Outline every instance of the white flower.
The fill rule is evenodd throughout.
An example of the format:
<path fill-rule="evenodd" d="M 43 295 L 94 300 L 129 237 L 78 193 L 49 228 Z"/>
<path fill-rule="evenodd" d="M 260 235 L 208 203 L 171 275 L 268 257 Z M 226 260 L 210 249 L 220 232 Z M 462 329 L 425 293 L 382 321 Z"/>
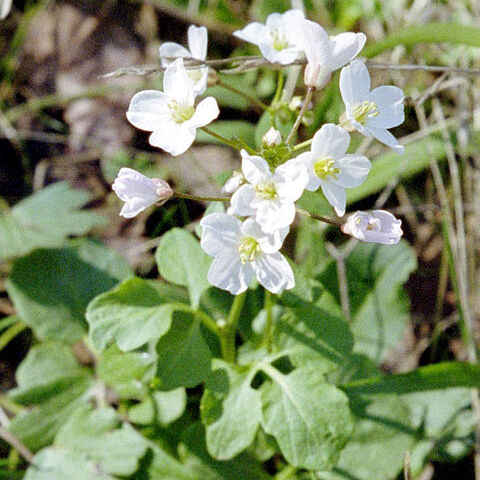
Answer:
<path fill-rule="evenodd" d="M 318 88 L 324 87 L 330 78 L 332 72 L 338 69 L 346 64 L 356 57 L 363 47 L 366 41 L 366 36 L 362 33 L 358 33 L 346 32 L 330 38 L 324 29 L 318 24 L 308 20 L 304 20 L 302 28 L 304 39 L 304 47 L 308 63 L 305 69 L 305 85 L 312 86 Z"/>
<path fill-rule="evenodd" d="M 303 162 L 308 172 L 309 179 L 306 189 L 315 192 L 320 186 L 326 198 L 339 216 L 344 216 L 346 203 L 346 195 L 345 188 L 351 188 L 359 186 L 366 178 L 371 166 L 370 162 L 365 156 L 356 154 L 346 154 L 350 141 L 350 136 L 345 130 L 333 124 L 325 124 L 314 136 L 312 141 L 311 150 L 298 156 L 295 161 Z"/>
<path fill-rule="evenodd" d="M 162 44 L 159 49 L 159 53 L 162 66 L 167 67 L 173 61 L 168 58 L 182 57 L 187 58 L 191 58 L 199 60 L 205 60 L 207 55 L 208 32 L 206 27 L 198 27 L 191 25 L 188 30 L 188 50 L 183 46 L 173 42 L 167 42 Z M 207 86 L 208 72 L 208 67 L 204 66 L 197 69 L 187 69 L 188 76 L 192 81 L 195 94 L 202 94 L 205 90 Z"/>
<path fill-rule="evenodd" d="M 183 65 L 183 59 L 177 59 L 167 68 L 164 78 L 164 92 L 153 90 L 147 90 L 139 92 L 132 98 L 127 115 L 128 120 L 136 127 L 143 130 L 153 132 L 149 139 L 151 146 L 159 147 L 175 156 L 184 153 L 194 141 L 197 128 L 207 125 L 219 116 L 219 110 L 216 100 L 212 97 L 208 97 L 200 102 L 195 109 L 194 104 L 195 95 L 192 84 Z"/>
<path fill-rule="evenodd" d="M 237 191 L 240 187 L 240 186 L 244 184 L 246 180 L 242 173 L 237 171 L 234 171 L 231 177 L 226 181 L 221 190 L 222 193 L 227 194 L 232 194 Z"/>
<path fill-rule="evenodd" d="M 340 76 L 340 91 L 346 108 L 345 117 L 345 123 L 368 137 L 373 137 L 390 147 L 399 154 L 404 154 L 404 148 L 387 129 L 400 125 L 404 120 L 403 91 L 399 88 L 392 86 L 380 86 L 370 92 L 370 77 L 367 67 L 360 60 L 356 60 L 342 70 Z"/>
<path fill-rule="evenodd" d="M 295 215 L 295 201 L 302 195 L 308 180 L 305 169 L 302 165 L 297 162 L 290 160 L 281 165 L 272 173 L 267 162 L 261 156 L 250 156 L 246 151 L 242 149 L 242 171 L 247 182 L 234 193 L 231 199 L 231 206 L 228 210 L 229 214 L 244 216 L 254 216 L 264 232 L 271 233 L 278 229 L 287 227 L 293 222 Z"/>
<path fill-rule="evenodd" d="M 12 0 L 0 0 L 0 19 L 2 20 L 6 18 L 10 12 L 12 5 Z"/>
<path fill-rule="evenodd" d="M 273 127 L 272 127 L 263 135 L 262 139 L 262 143 L 266 146 L 277 146 L 281 144 L 282 142 L 282 138 L 280 132 Z"/>
<path fill-rule="evenodd" d="M 256 45 L 260 48 L 262 55 L 269 61 L 273 63 L 287 64 L 291 63 L 303 54 L 303 41 L 301 33 L 301 24 L 304 18 L 304 13 L 300 10 L 290 10 L 282 14 L 273 13 L 268 16 L 265 25 L 258 22 L 253 22 L 249 24 L 241 30 L 233 32 L 235 36 L 243 40 Z"/>
<path fill-rule="evenodd" d="M 277 293 L 295 287 L 295 282 L 292 270 L 287 261 L 279 252 L 284 239 L 288 232 L 288 227 L 272 234 L 265 234 L 254 219 L 250 218 L 242 222 L 233 216 L 222 213 L 214 213 L 203 218 L 200 223 L 202 229 L 201 246 L 209 256 L 215 257 L 209 269 L 207 278 L 210 283 L 233 294 L 239 294 L 246 290 L 254 275 L 262 286 L 273 293 Z"/>
<path fill-rule="evenodd" d="M 403 233 L 401 226 L 401 221 L 395 218 L 395 216 L 388 212 L 383 210 L 374 210 L 369 213 L 359 211 L 348 217 L 347 221 L 341 228 L 343 232 L 362 241 L 386 244 L 394 244 L 398 243 Z"/>
<path fill-rule="evenodd" d="M 121 168 L 112 186 L 116 194 L 122 201 L 126 202 L 121 211 L 120 215 L 126 218 L 132 218 L 153 204 L 163 205 L 174 193 L 168 183 L 161 179 L 157 178 L 149 178 L 133 169 L 127 168 Z"/>

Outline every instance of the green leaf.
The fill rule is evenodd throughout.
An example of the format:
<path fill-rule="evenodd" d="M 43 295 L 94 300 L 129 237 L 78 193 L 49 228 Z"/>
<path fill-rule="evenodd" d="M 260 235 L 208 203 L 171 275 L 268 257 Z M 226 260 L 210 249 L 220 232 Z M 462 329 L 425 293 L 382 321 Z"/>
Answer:
<path fill-rule="evenodd" d="M 232 460 L 222 461 L 215 460 L 209 454 L 205 442 L 205 432 L 201 423 L 194 423 L 184 432 L 179 450 L 180 455 L 186 465 L 198 474 L 201 479 L 216 480 L 262 480 L 271 479 L 252 455 L 245 453 L 240 454 Z"/>
<path fill-rule="evenodd" d="M 199 320 L 190 314 L 182 312 L 174 312 L 172 325 L 168 333 L 161 338 L 157 344 L 158 359 L 157 364 L 157 376 L 162 389 L 169 390 L 181 387 L 194 387 L 206 379 L 210 371 L 211 353 L 201 333 L 201 326 Z"/>
<path fill-rule="evenodd" d="M 90 196 L 86 191 L 72 190 L 67 183 L 58 182 L 43 189 L 16 204 L 9 212 L 0 212 L 0 259 L 25 255 L 37 248 L 57 247 L 64 245 L 69 235 L 81 235 L 87 233 L 92 227 L 105 224 L 105 220 L 95 213 L 79 209 L 90 200 Z"/>
<path fill-rule="evenodd" d="M 368 45 L 361 53 L 368 58 L 374 57 L 384 51 L 393 48 L 398 45 L 411 46 L 421 43 L 446 43 L 461 44 L 480 47 L 480 29 L 476 27 L 450 22 L 451 23 L 444 22 L 440 23 L 429 23 L 411 27 L 398 31 L 382 40 L 376 40 L 374 44 Z"/>
<path fill-rule="evenodd" d="M 87 457 L 88 461 L 97 464 L 103 471 L 111 474 L 124 476 L 133 474 L 137 470 L 139 460 L 145 453 L 147 447 L 142 437 L 131 427 L 127 424 L 122 424 L 120 429 L 120 422 L 114 410 L 110 408 L 105 408 L 98 410 L 92 410 L 89 406 L 84 406 L 76 411 L 56 436 L 54 444 L 61 448 L 65 448 Z"/>
<path fill-rule="evenodd" d="M 367 394 L 372 395 L 387 393 L 393 393 L 402 394 L 457 387 L 461 387 L 480 388 L 480 365 L 476 365 L 459 362 L 443 362 L 441 363 L 420 367 L 410 372 L 392 375 L 388 375 L 370 378 L 351 381 L 340 386 L 349 395 Z"/>
<path fill-rule="evenodd" d="M 429 167 L 430 160 L 440 161 L 445 158 L 445 148 L 444 143 L 441 139 L 433 137 L 427 138 L 405 146 L 405 154 L 401 156 L 391 151 L 381 155 L 372 161 L 372 167 L 365 182 L 358 187 L 351 189 L 347 189 L 347 204 L 351 204 L 379 192 L 389 184 L 393 180 L 397 178 L 404 179 L 411 178 Z"/>
<path fill-rule="evenodd" d="M 209 453 L 218 460 L 230 460 L 253 443 L 259 424 L 261 416 L 261 403 L 259 391 L 252 388 L 251 383 L 255 372 L 248 369 L 235 369 L 230 365 L 220 360 L 214 363 L 212 375 L 207 381 L 201 404 L 202 420 L 206 429 L 206 440 Z"/>
<path fill-rule="evenodd" d="M 362 243 L 357 245 L 346 261 L 347 281 L 352 320 L 351 327 L 355 341 L 355 351 L 367 355 L 378 363 L 382 361 L 390 349 L 396 345 L 403 335 L 409 319 L 409 301 L 402 284 L 407 280 L 410 274 L 416 267 L 416 256 L 412 249 L 407 243 L 403 241 L 395 245 L 382 245 Z M 330 266 L 320 277 L 321 282 L 335 294 L 339 303 L 338 279 L 335 265 L 333 261 Z"/>
<path fill-rule="evenodd" d="M 102 352 L 98 360 L 97 367 L 97 375 L 105 384 L 113 389 L 121 399 L 138 398 L 142 398 L 147 394 L 148 390 L 147 386 L 152 376 L 147 373 L 152 370 L 155 360 L 154 356 L 146 352 L 133 352 L 123 353 L 114 345 Z"/>
<path fill-rule="evenodd" d="M 89 389 L 93 383 L 89 371 L 79 366 L 70 350 L 65 345 L 53 343 L 45 343 L 33 347 L 18 368 L 16 376 L 18 387 L 8 392 L 15 402 L 34 407 L 19 414 L 12 421 L 9 427 L 13 434 L 30 448 L 36 450 L 50 443 L 59 428 L 76 408 L 87 401 L 89 397 Z"/>
<path fill-rule="evenodd" d="M 70 343 L 80 340 L 86 332 L 85 311 L 91 299 L 110 288 L 131 274 L 130 268 L 119 255 L 100 244 L 89 240 L 74 242 L 72 246 L 59 249 L 37 250 L 15 262 L 7 283 L 7 291 L 19 315 L 25 323 L 31 327 L 39 338 L 58 340 Z"/>
<path fill-rule="evenodd" d="M 90 327 L 89 332 L 90 339 L 96 348 L 102 350 L 112 340 L 116 341 L 121 350 L 126 351 L 135 349 L 154 339 L 158 339 L 167 332 L 170 327 L 173 308 L 171 302 L 184 303 L 187 299 L 183 292 L 176 287 L 163 283 L 145 280 L 138 278 L 130 278 L 112 290 L 96 297 L 88 306 L 86 313 L 86 317 Z"/>
<path fill-rule="evenodd" d="M 207 273 L 211 261 L 207 254 L 202 250 L 198 242 L 193 235 L 182 229 L 174 228 L 168 232 L 163 236 L 156 252 L 156 260 L 161 275 L 167 280 L 175 284 L 186 286 L 189 291 L 192 306 L 197 308 L 202 292 L 210 286 L 207 280 Z"/>
<path fill-rule="evenodd" d="M 229 140 L 233 140 L 238 139 L 244 142 L 249 146 L 253 148 L 255 145 L 255 125 L 247 121 L 241 120 L 220 120 L 212 124 L 209 128 L 214 132 Z M 200 142 L 219 145 L 224 145 L 224 143 L 200 129 L 197 132 L 196 140 Z"/>
<path fill-rule="evenodd" d="M 323 470 L 332 468 L 337 462 L 341 451 L 353 432 L 353 420 L 348 405 L 348 398 L 334 386 L 325 382 L 323 375 L 313 368 L 299 368 L 287 375 L 283 375 L 270 366 L 267 370 L 263 369 L 273 381 L 262 385 L 262 394 L 263 412 L 262 425 L 266 432 L 275 437 L 282 453 L 288 462 L 296 467 L 314 470 Z"/>
<path fill-rule="evenodd" d="M 157 391 L 138 404 L 130 408 L 128 414 L 131 422 L 141 425 L 148 425 L 156 423 L 162 426 L 166 426 L 181 417 L 186 407 L 186 393 L 184 388 L 179 388 L 169 391 Z"/>

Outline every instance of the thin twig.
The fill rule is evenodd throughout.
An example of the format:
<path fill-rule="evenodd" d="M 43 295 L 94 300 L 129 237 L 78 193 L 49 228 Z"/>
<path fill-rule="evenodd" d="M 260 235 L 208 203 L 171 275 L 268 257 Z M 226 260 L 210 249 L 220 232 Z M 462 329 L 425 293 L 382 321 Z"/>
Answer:
<path fill-rule="evenodd" d="M 229 202 L 231 198 L 223 197 L 207 197 L 191 195 L 183 193 L 177 192 L 176 191 L 173 195 L 179 198 L 191 200 L 195 201 L 222 202 Z"/>
<path fill-rule="evenodd" d="M 291 129 L 285 142 L 287 145 L 290 144 L 295 134 L 299 127 L 303 117 L 308 108 L 310 102 L 314 91 L 314 87 L 309 86 L 303 102 L 303 104 L 299 112 L 294 124 Z"/>
<path fill-rule="evenodd" d="M 220 86 L 231 91 L 232 92 L 247 99 L 254 104 L 258 105 L 258 106 L 264 110 L 269 110 L 269 106 L 264 103 L 260 100 L 256 98 L 241 90 L 240 90 L 226 82 L 225 82 L 219 78 L 218 77 L 217 84 Z"/>
<path fill-rule="evenodd" d="M 34 456 L 32 452 L 17 438 L 8 430 L 1 426 L 0 427 L 0 437 L 13 448 L 18 451 L 19 454 L 30 464 L 32 464 Z"/>
<path fill-rule="evenodd" d="M 296 212 L 301 215 L 309 217 L 335 226 L 340 227 L 343 223 L 344 222 L 338 220 L 334 220 L 334 219 L 322 216 L 313 214 L 306 210 L 300 208 L 296 208 Z"/>

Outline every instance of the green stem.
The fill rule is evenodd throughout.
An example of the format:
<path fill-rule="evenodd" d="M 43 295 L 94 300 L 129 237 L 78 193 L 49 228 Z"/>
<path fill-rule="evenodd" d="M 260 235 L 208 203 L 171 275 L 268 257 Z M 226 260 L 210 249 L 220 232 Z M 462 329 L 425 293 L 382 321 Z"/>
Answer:
<path fill-rule="evenodd" d="M 309 217 L 330 224 L 334 226 L 340 227 L 343 223 L 344 222 L 339 221 L 326 217 L 318 215 L 316 215 L 311 213 L 306 210 L 300 208 L 296 208 L 296 212 L 301 215 Z"/>
<path fill-rule="evenodd" d="M 310 140 L 307 140 L 294 146 L 291 150 L 292 152 L 295 151 L 299 150 L 308 146 L 312 143 L 313 139 L 308 139 Z"/>
<path fill-rule="evenodd" d="M 288 136 L 285 142 L 287 145 L 291 143 L 295 134 L 299 127 L 303 117 L 308 108 L 310 102 L 313 95 L 314 87 L 309 86 L 306 93 L 302 107 Z"/>
<path fill-rule="evenodd" d="M 183 193 L 176 192 L 175 191 L 174 196 L 185 199 L 197 201 L 211 201 L 226 202 L 230 201 L 230 198 L 224 197 L 210 197 L 196 196 Z"/>
<path fill-rule="evenodd" d="M 220 331 L 220 339 L 222 355 L 225 360 L 232 363 L 235 362 L 236 353 L 235 342 L 236 328 L 245 300 L 247 291 L 237 295 L 236 295 L 233 301 L 226 324 Z"/>
<path fill-rule="evenodd" d="M 13 325 L 0 336 L 0 351 L 16 336 L 19 334 L 28 327 L 24 322 L 18 321 L 19 322 Z"/>
<path fill-rule="evenodd" d="M 254 104 L 258 105 L 258 106 L 264 110 L 269 110 L 270 107 L 258 99 L 241 90 L 238 89 L 218 78 L 217 82 L 219 86 L 220 86 L 234 93 L 247 99 Z"/>
<path fill-rule="evenodd" d="M 218 134 L 207 127 L 200 127 L 203 131 L 220 141 L 226 145 L 231 147 L 237 150 L 240 150 L 244 147 L 239 147 L 239 145 L 233 140 L 226 139 L 226 138 L 219 134 Z"/>
<path fill-rule="evenodd" d="M 284 73 L 281 69 L 278 72 L 278 77 L 276 90 L 272 104 L 278 103 L 281 99 L 282 92 L 284 83 Z"/>
<path fill-rule="evenodd" d="M 0 320 L 0 330 L 3 330 L 18 322 L 19 320 L 19 318 L 15 315 L 11 315 L 9 316 L 4 318 Z"/>
<path fill-rule="evenodd" d="M 268 290 L 265 290 L 265 298 L 266 320 L 264 332 L 264 341 L 267 351 L 271 354 L 273 340 L 272 336 L 273 318 L 273 305 L 274 305 L 272 293 Z"/>
<path fill-rule="evenodd" d="M 16 403 L 12 400 L 6 395 L 2 394 L 0 394 L 0 406 L 5 410 L 15 415 L 22 413 L 25 409 L 26 408 Z"/>
<path fill-rule="evenodd" d="M 174 303 L 174 308 L 179 311 L 183 311 L 191 314 L 198 317 L 206 327 L 216 335 L 219 336 L 221 335 L 221 331 L 218 326 L 216 322 L 207 314 L 201 310 L 197 310 L 193 308 L 188 305 L 180 303 Z"/>

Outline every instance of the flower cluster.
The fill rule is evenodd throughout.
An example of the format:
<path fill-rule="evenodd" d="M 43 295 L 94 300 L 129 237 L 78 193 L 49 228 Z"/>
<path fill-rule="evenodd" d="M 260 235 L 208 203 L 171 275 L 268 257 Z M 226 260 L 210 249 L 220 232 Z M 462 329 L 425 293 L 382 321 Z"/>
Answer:
<path fill-rule="evenodd" d="M 371 90 L 368 69 L 357 57 L 366 42 L 365 34 L 346 32 L 330 38 L 321 26 L 306 19 L 300 10 L 291 10 L 282 14 L 271 14 L 264 25 L 255 21 L 233 35 L 257 45 L 264 57 L 271 62 L 287 65 L 300 59 L 306 60 L 304 79 L 310 92 L 326 85 L 334 71 L 341 68 L 340 89 L 345 111 L 338 125 L 331 123 L 323 125 L 309 141 L 297 146 L 291 145 L 292 132 L 285 141 L 273 127 L 265 134 L 260 151 L 240 150 L 241 166 L 224 185 L 222 192 L 230 196 L 226 212 L 207 215 L 199 222 L 202 228 L 201 245 L 205 252 L 214 258 L 208 273 L 209 282 L 236 295 L 245 291 L 255 276 L 262 286 L 274 293 L 293 288 L 295 284 L 292 269 L 280 250 L 297 213 L 295 204 L 305 190 L 322 192 L 340 218 L 346 213 L 346 189 L 359 186 L 367 178 L 371 165 L 369 159 L 363 155 L 348 152 L 350 147 L 350 133 L 355 131 L 384 143 L 398 153 L 403 153 L 403 148 L 388 130 L 404 122 L 403 93 L 398 87 L 381 86 Z M 150 143 L 174 155 L 183 154 L 194 141 L 197 128 L 205 127 L 220 114 L 215 98 L 208 97 L 195 105 L 195 97 L 203 93 L 207 87 L 208 67 L 202 63 L 207 58 L 207 29 L 191 26 L 188 31 L 188 49 L 169 41 L 160 47 L 161 62 L 166 69 L 164 77 L 164 91 L 147 90 L 138 93 L 132 98 L 127 114 L 128 120 L 136 127 L 151 132 Z M 148 178 L 133 170 L 123 168 L 112 187 L 125 204 L 120 214 L 130 219 L 152 204 L 161 204 L 175 194 L 163 180 Z M 402 234 L 401 222 L 388 212 L 377 210 L 370 213 L 356 212 L 341 226 L 344 233 L 363 241 L 390 244 L 398 242 Z M 192 58 L 201 62 L 187 70 L 183 58 Z M 311 150 L 296 154 L 301 149 L 309 145 Z"/>

